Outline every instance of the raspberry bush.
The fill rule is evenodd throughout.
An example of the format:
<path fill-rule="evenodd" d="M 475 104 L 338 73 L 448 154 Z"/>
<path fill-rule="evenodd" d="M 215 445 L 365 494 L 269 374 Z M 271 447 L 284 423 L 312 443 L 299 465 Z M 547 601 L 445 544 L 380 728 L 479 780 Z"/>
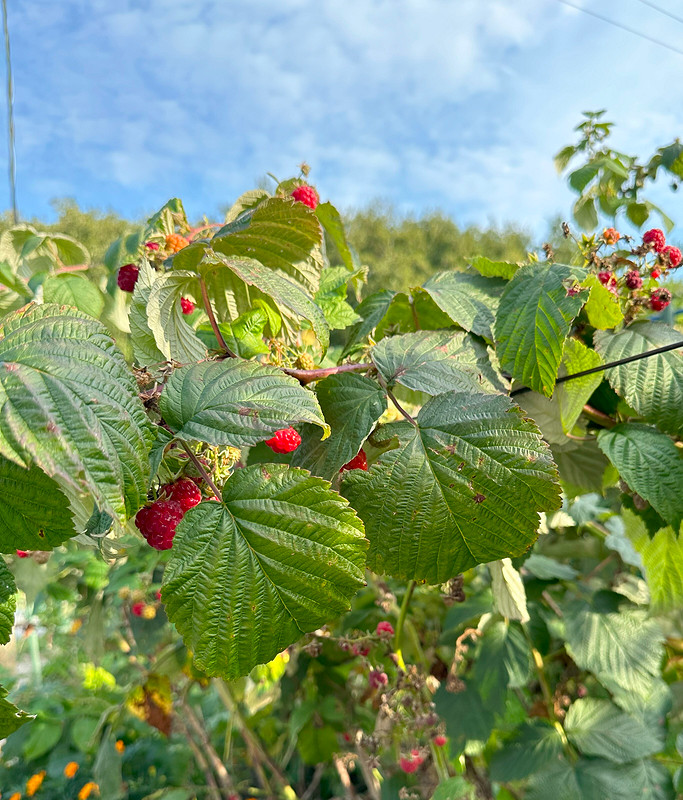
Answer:
<path fill-rule="evenodd" d="M 356 259 L 337 209 L 299 178 L 240 196 L 221 223 L 191 227 L 179 199 L 168 202 L 141 230 L 111 244 L 105 277 L 64 268 L 88 262 L 79 244 L 22 227 L 2 239 L 8 259 L 6 315 L 0 321 L 0 545 L 28 598 L 34 590 L 21 579 L 55 551 L 43 602 L 57 627 L 61 603 L 74 603 L 87 621 L 105 606 L 124 620 L 99 634 L 131 658 L 109 663 L 127 677 L 112 686 L 93 663 L 88 679 L 114 706 L 98 703 L 91 738 L 68 732 L 84 752 L 99 735 L 101 756 L 81 772 L 64 773 L 70 743 L 42 778 L 63 791 L 70 780 L 110 780 L 103 764 L 116 765 L 109 798 L 121 797 L 126 744 L 114 736 L 123 708 L 167 736 L 194 741 L 187 774 L 204 776 L 213 797 L 335 797 L 425 797 L 672 797 L 675 747 L 666 717 L 681 686 L 680 619 L 672 612 L 682 604 L 683 369 L 682 334 L 660 318 L 673 296 L 657 279 L 680 266 L 680 252 L 655 230 L 636 240 L 612 228 L 576 241 L 576 264 L 532 257 L 524 265 L 474 257 L 468 270 L 438 273 L 406 294 L 384 290 L 362 297 L 367 268 Z M 37 763 L 61 738 L 65 724 L 55 709 L 33 722 L 3 696 L 0 700 L 0 733 Z M 8 641 L 16 604 L 16 579 L 4 561 L 0 565 L 0 641 Z M 170 784 L 140 784 L 133 758 L 126 781 L 136 797 L 163 797 Z M 29 743 L 35 725 L 52 726 L 47 749 Z M 249 758 L 220 759 L 231 750 L 234 727 Z M 111 576 L 99 582 L 84 570 L 105 559 Z M 72 583 L 81 581 L 95 591 L 79 606 Z M 280 703 L 272 719 L 258 711 Z"/>

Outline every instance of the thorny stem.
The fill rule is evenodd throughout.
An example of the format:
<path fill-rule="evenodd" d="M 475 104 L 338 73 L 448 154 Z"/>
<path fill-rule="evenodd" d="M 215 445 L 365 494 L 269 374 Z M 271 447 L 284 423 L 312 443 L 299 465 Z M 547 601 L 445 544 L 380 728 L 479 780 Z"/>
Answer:
<path fill-rule="evenodd" d="M 178 440 L 181 445 L 201 475 L 213 492 L 219 501 L 222 502 L 222 495 L 200 461 L 187 444 L 182 440 Z"/>
<path fill-rule="evenodd" d="M 402 639 L 404 626 L 411 598 L 417 583 L 412 579 L 408 584 L 400 609 L 398 620 L 394 637 L 394 651 L 396 655 L 399 668 L 405 673 L 406 667 L 402 653 Z"/>
<path fill-rule="evenodd" d="M 235 358 L 236 354 L 232 351 L 228 347 L 218 325 L 213 311 L 204 279 L 200 276 L 199 280 L 204 308 L 207 314 L 212 329 L 220 346 L 224 350 L 228 357 Z"/>
<path fill-rule="evenodd" d="M 344 364 L 334 367 L 311 369 L 283 368 L 284 372 L 300 381 L 304 385 L 314 381 L 320 380 L 334 374 L 349 372 L 364 372 L 373 368 L 373 365 L 369 363 L 354 363 L 350 364 Z"/>

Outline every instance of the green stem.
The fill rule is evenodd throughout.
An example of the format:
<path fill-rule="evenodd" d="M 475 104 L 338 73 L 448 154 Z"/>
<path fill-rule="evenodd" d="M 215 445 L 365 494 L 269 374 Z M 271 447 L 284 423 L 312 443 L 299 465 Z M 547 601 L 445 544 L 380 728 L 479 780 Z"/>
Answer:
<path fill-rule="evenodd" d="M 221 348 L 228 356 L 234 358 L 238 356 L 228 347 L 217 323 L 208 293 L 207 287 L 203 277 L 200 277 L 199 280 L 203 303 L 204 308 L 207 314 L 213 332 Z"/>
<path fill-rule="evenodd" d="M 402 639 L 404 626 L 411 598 L 416 586 L 416 582 L 412 579 L 408 585 L 401 605 L 394 638 L 394 650 L 397 658 L 397 662 L 400 669 L 405 672 L 406 668 L 402 653 Z"/>
<path fill-rule="evenodd" d="M 28 644 L 34 679 L 34 687 L 39 689 L 42 685 L 42 669 L 40 653 L 40 648 L 37 631 L 33 630 L 28 638 Z"/>
<path fill-rule="evenodd" d="M 182 440 L 177 440 L 190 458 L 204 480 L 214 493 L 218 500 L 222 503 L 222 495 L 200 461 L 188 445 Z"/>

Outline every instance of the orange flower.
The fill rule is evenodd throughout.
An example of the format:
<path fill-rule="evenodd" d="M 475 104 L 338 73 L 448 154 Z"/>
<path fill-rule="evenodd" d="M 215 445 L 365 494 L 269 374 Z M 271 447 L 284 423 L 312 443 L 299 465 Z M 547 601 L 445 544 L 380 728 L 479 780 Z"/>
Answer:
<path fill-rule="evenodd" d="M 115 747 L 118 753 L 124 753 L 125 749 L 125 745 L 123 741 L 119 739 L 115 742 Z"/>
<path fill-rule="evenodd" d="M 74 777 L 77 772 L 79 768 L 79 764 L 74 761 L 70 761 L 65 767 L 63 772 L 66 777 L 70 779 Z"/>
<path fill-rule="evenodd" d="M 98 784 L 92 781 L 88 781 L 81 789 L 78 795 L 78 800 L 86 800 L 89 798 L 93 791 L 97 791 L 99 794 L 99 788 Z"/>
<path fill-rule="evenodd" d="M 31 776 L 28 780 L 26 786 L 26 793 L 28 797 L 33 797 L 40 788 L 44 780 L 46 774 L 46 770 L 42 770 L 42 771 Z"/>
<path fill-rule="evenodd" d="M 10 796 L 9 800 L 21 800 L 21 794 L 17 792 Z"/>

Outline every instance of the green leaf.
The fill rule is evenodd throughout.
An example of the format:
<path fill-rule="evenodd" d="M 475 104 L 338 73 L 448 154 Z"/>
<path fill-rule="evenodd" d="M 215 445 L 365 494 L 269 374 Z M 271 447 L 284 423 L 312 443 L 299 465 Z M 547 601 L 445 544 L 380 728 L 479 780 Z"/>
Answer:
<path fill-rule="evenodd" d="M 651 606 L 658 611 L 674 610 L 683 606 L 683 536 L 677 536 L 671 527 L 660 529 L 650 538 L 645 522 L 635 513 L 623 508 L 622 515 L 627 536 L 642 559 L 642 567 L 650 592 Z"/>
<path fill-rule="evenodd" d="M 475 800 L 476 796 L 474 787 L 463 778 L 459 776 L 455 776 L 446 780 L 437 787 L 432 796 L 431 800 Z"/>
<path fill-rule="evenodd" d="M 557 385 L 555 393 L 559 404 L 562 426 L 565 433 L 571 432 L 580 416 L 585 405 L 603 378 L 602 372 L 570 380 Z M 602 364 L 602 360 L 598 353 L 586 346 L 582 341 L 572 338 L 568 338 L 565 343 L 560 375 L 574 374 L 593 368 Z"/>
<path fill-rule="evenodd" d="M 153 215 L 147 221 L 147 227 L 145 233 L 145 240 L 150 237 L 153 233 L 160 233 L 165 236 L 174 233 L 176 225 L 184 229 L 188 229 L 187 217 L 181 200 L 177 198 L 171 198 Z"/>
<path fill-rule="evenodd" d="M 590 671 L 607 686 L 615 684 L 625 690 L 641 694 L 646 693 L 660 670 L 660 662 L 663 651 L 661 630 L 657 621 L 648 618 L 645 612 L 638 610 L 622 611 L 618 613 L 597 613 L 584 606 L 578 606 L 565 616 L 567 646 L 571 656 L 579 667 Z"/>
<path fill-rule="evenodd" d="M 254 259 L 271 270 L 279 270 L 311 294 L 317 291 L 323 265 L 320 247 L 322 243 L 322 229 L 315 212 L 304 204 L 289 197 L 273 197 L 262 200 L 249 215 L 249 225 L 243 229 L 229 232 L 224 228 L 220 229 L 211 241 L 212 248 L 223 256 L 240 259 Z"/>
<path fill-rule="evenodd" d="M 104 256 L 104 263 L 111 272 L 115 272 L 122 265 L 133 262 L 137 262 L 140 255 L 140 250 L 146 239 L 145 232 L 142 228 L 132 233 L 121 237 L 113 242 L 108 248 Z"/>
<path fill-rule="evenodd" d="M 518 263 L 494 261 L 484 257 L 478 256 L 470 261 L 470 265 L 482 275 L 491 278 L 502 278 L 509 281 L 523 265 Z"/>
<path fill-rule="evenodd" d="M 587 755 L 604 757 L 611 761 L 622 764 L 659 752 L 664 744 L 656 734 L 643 723 L 623 712 L 609 701 L 589 698 L 575 700 L 568 710 L 564 725 L 567 737 L 581 752 Z"/>
<path fill-rule="evenodd" d="M 605 373 L 613 389 L 638 413 L 666 432 L 676 436 L 683 436 L 683 350 L 678 349 L 641 359 L 635 362 L 614 367 Z M 661 323 L 644 321 L 634 323 L 618 333 L 598 332 L 594 335 L 595 346 L 605 362 L 614 361 L 683 340 L 683 336 L 675 330 Z"/>
<path fill-rule="evenodd" d="M 3 511 L 0 517 L 0 552 L 13 553 L 16 549 L 33 550 L 51 550 L 76 534 L 68 501 L 55 481 L 34 465 L 26 469 L 0 456 L 0 506 Z"/>
<path fill-rule="evenodd" d="M 584 308 L 589 324 L 600 330 L 612 329 L 622 322 L 624 318 L 620 307 L 619 298 L 610 292 L 608 288 L 601 284 L 596 275 L 590 273 L 583 282 L 583 286 L 590 289 L 590 295 Z"/>
<path fill-rule="evenodd" d="M 469 391 L 493 391 L 506 392 L 507 388 L 502 378 L 491 363 L 486 347 L 469 335 L 459 331 L 418 331 L 383 339 L 372 349 L 371 358 L 387 384 L 399 383 L 407 388 L 435 395 L 452 390 Z"/>
<path fill-rule="evenodd" d="M 328 725 L 320 726 L 313 721 L 309 721 L 302 729 L 297 738 L 297 751 L 305 763 L 312 766 L 322 762 L 328 762 L 339 749 L 338 737 L 335 729 Z"/>
<path fill-rule="evenodd" d="M 444 720 L 446 724 L 447 733 L 451 740 L 451 756 L 456 755 L 464 749 L 466 743 L 473 741 L 486 742 L 493 729 L 495 718 L 493 712 L 486 709 L 474 682 L 470 681 L 462 681 L 463 685 L 461 691 L 449 692 L 443 682 L 434 696 L 435 709 L 440 718 Z"/>
<path fill-rule="evenodd" d="M 344 267 L 351 272 L 356 272 L 360 266 L 357 254 L 347 239 L 342 219 L 337 209 L 330 202 L 325 202 L 318 205 L 315 212 L 325 231 L 334 244 L 339 254 Z"/>
<path fill-rule="evenodd" d="M 586 231 L 592 231 L 597 227 L 598 221 L 598 217 L 594 199 L 590 196 L 583 196 L 577 200 L 573 208 L 573 216 L 580 228 Z"/>
<path fill-rule="evenodd" d="M 7 693 L 6 689 L 0 687 L 0 737 L 5 738 L 25 724 L 36 717 L 20 710 L 6 699 Z"/>
<path fill-rule="evenodd" d="M 504 290 L 496 317 L 495 334 L 498 344 L 496 352 L 502 368 L 534 390 L 547 396 L 552 395 L 562 355 L 564 343 L 572 321 L 578 313 L 584 301 L 580 295 L 573 296 L 567 293 L 566 283 L 572 281 L 580 269 L 566 266 L 544 263 L 529 265 L 520 269 Z"/>
<path fill-rule="evenodd" d="M 569 184 L 576 192 L 581 193 L 588 184 L 595 178 L 599 171 L 598 166 L 586 165 L 581 167 L 569 174 L 568 179 Z"/>
<path fill-rule="evenodd" d="M 492 589 L 495 610 L 507 619 L 529 622 L 525 589 L 519 573 L 513 566 L 509 557 L 499 561 L 491 562 L 488 567 L 491 575 Z"/>
<path fill-rule="evenodd" d="M 617 765 L 602 759 L 580 759 L 571 765 L 563 758 L 550 763 L 547 768 L 533 775 L 529 785 L 529 790 L 525 795 L 525 800 L 585 800 L 623 800 L 627 797 L 642 797 L 653 798 L 652 794 L 644 793 L 631 780 L 629 774 L 630 766 Z"/>
<path fill-rule="evenodd" d="M 539 554 L 533 553 L 525 560 L 523 567 L 535 577 L 542 580 L 572 580 L 578 575 L 577 571 L 569 565 Z"/>
<path fill-rule="evenodd" d="M 62 273 L 58 275 L 50 275 L 43 283 L 43 298 L 45 302 L 71 306 L 98 319 L 104 308 L 104 297 L 95 284 L 84 276 L 79 274 Z"/>
<path fill-rule="evenodd" d="M 122 521 L 137 511 L 146 498 L 149 469 L 148 452 L 153 439 L 152 429 L 138 394 L 136 382 L 105 328 L 97 321 L 71 309 L 46 304 L 28 307 L 5 317 L 0 329 L 0 455 L 26 466 L 33 462 L 51 477 L 57 478 L 63 491 L 76 498 L 90 495 L 100 508 Z"/>
<path fill-rule="evenodd" d="M 247 467 L 234 473 L 223 489 L 223 503 L 205 502 L 190 510 L 179 524 L 164 578 L 163 598 L 167 612 L 193 653 L 197 666 L 209 674 L 231 679 L 246 674 L 257 664 L 267 662 L 307 632 L 312 631 L 348 610 L 351 599 L 364 581 L 365 547 L 362 524 L 345 501 L 330 489 L 328 483 L 301 470 L 273 464 Z"/>
<path fill-rule="evenodd" d="M 538 719 L 522 724 L 515 732 L 513 736 L 504 743 L 502 748 L 493 754 L 490 763 L 490 778 L 497 782 L 507 782 L 521 780 L 541 770 L 557 760 L 563 751 L 562 741 L 558 732 L 551 723 Z"/>
<path fill-rule="evenodd" d="M 254 189 L 243 193 L 235 202 L 226 215 L 225 222 L 230 223 L 234 221 L 244 213 L 256 207 L 264 200 L 271 196 L 268 191 L 261 189 Z"/>
<path fill-rule="evenodd" d="M 40 718 L 29 729 L 30 733 L 23 747 L 23 754 L 25 759 L 29 761 L 37 759 L 49 752 L 60 740 L 64 727 L 64 720 L 51 718 Z"/>
<path fill-rule="evenodd" d="M 457 324 L 466 330 L 493 341 L 492 331 L 499 301 L 506 284 L 504 280 L 497 278 L 488 278 L 476 274 L 452 272 L 440 272 L 432 276 L 423 286 L 440 308 Z"/>
<path fill-rule="evenodd" d="M 331 329 L 343 329 L 359 321 L 360 318 L 353 308 L 346 300 L 348 283 L 351 278 L 347 269 L 342 267 L 323 269 L 320 282 L 320 286 L 314 298 L 316 303 L 322 310 Z"/>
<path fill-rule="evenodd" d="M 478 646 L 472 675 L 486 707 L 498 714 L 504 708 L 508 688 L 519 688 L 525 686 L 528 682 L 531 670 L 531 652 L 521 629 L 517 624 L 504 621 L 498 621 L 487 626 Z"/>
<path fill-rule="evenodd" d="M 398 434 L 399 448 L 384 453 L 368 472 L 354 471 L 345 477 L 343 490 L 365 523 L 371 545 L 367 562 L 372 570 L 404 579 L 424 580 L 430 584 L 441 583 L 472 566 L 523 553 L 536 538 L 540 510 L 557 509 L 559 501 L 555 470 L 548 447 L 537 429 L 507 397 L 450 392 L 431 399 L 419 412 L 416 427 L 402 422 L 387 427 L 387 434 Z"/>
<path fill-rule="evenodd" d="M 157 347 L 155 334 L 150 326 L 152 324 L 149 318 L 147 309 L 152 288 L 159 274 L 143 259 L 139 267 L 138 279 L 135 286 L 129 313 L 129 324 L 135 362 L 141 367 L 166 361 L 166 355 Z M 157 335 L 162 342 L 164 338 L 159 321 L 153 323 L 159 327 Z"/>
<path fill-rule="evenodd" d="M 683 520 L 683 461 L 679 450 L 670 438 L 653 427 L 638 423 L 619 424 L 610 430 L 604 429 L 598 433 L 598 445 L 616 468 L 628 487 L 650 503 L 655 510 L 678 532 Z"/>
<path fill-rule="evenodd" d="M 631 201 L 626 206 L 626 217 L 637 227 L 641 227 L 646 222 L 649 217 L 650 213 L 649 209 L 646 203 Z"/>
<path fill-rule="evenodd" d="M 377 382 L 358 374 L 348 373 L 338 373 L 319 381 L 316 386 L 316 394 L 326 421 L 331 427 L 331 435 L 322 442 L 319 432 L 313 426 L 305 425 L 301 431 L 302 443 L 293 455 L 292 464 L 309 470 L 315 475 L 331 480 L 345 464 L 357 455 L 363 443 L 386 408 L 385 394 Z"/>
<path fill-rule="evenodd" d="M 200 267 L 202 274 L 210 276 L 214 273 L 229 270 L 243 284 L 234 288 L 243 291 L 243 285 L 254 286 L 267 296 L 272 297 L 278 304 L 286 307 L 297 315 L 309 321 L 324 351 L 329 346 L 329 327 L 322 312 L 306 291 L 290 278 L 264 266 L 254 259 L 246 258 L 227 257 L 218 254 L 207 257 Z"/>
<path fill-rule="evenodd" d="M 0 645 L 6 644 L 10 641 L 16 609 L 16 598 L 17 590 L 14 578 L 7 566 L 4 559 L 0 558 Z"/>
<path fill-rule="evenodd" d="M 355 310 L 362 320 L 354 325 L 349 332 L 347 343 L 342 354 L 342 358 L 346 357 L 354 348 L 358 344 L 364 340 L 371 334 L 386 315 L 396 293 L 390 290 L 386 289 L 371 294 L 358 305 Z"/>
<path fill-rule="evenodd" d="M 181 298 L 187 294 L 199 297 L 199 287 L 196 274 L 190 271 L 174 270 L 156 276 L 151 286 L 147 303 L 147 313 L 148 327 L 152 331 L 157 347 L 166 359 L 184 363 L 192 363 L 206 358 L 207 348 L 186 320 L 186 316 L 182 313 Z"/>
<path fill-rule="evenodd" d="M 319 426 L 326 433 L 330 430 L 323 417 L 315 394 L 305 389 L 294 379 L 275 367 L 261 365 L 255 362 L 230 359 L 219 362 L 206 362 L 174 371 L 161 396 L 160 407 L 164 419 L 177 435 L 216 445 L 231 445 L 237 447 L 254 444 L 267 438 L 278 430 L 300 422 L 306 422 Z"/>

